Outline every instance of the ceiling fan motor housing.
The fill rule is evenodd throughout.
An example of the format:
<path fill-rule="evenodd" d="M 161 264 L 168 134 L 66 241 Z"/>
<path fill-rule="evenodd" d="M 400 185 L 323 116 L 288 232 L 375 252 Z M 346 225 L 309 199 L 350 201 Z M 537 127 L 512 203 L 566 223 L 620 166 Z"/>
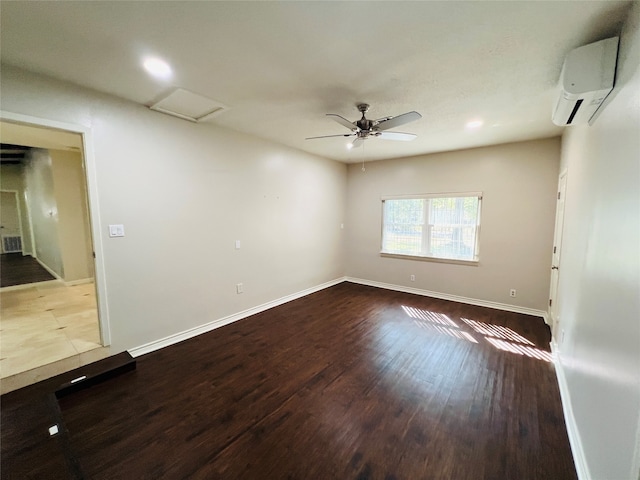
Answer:
<path fill-rule="evenodd" d="M 362 119 L 357 121 L 356 123 L 360 130 L 366 131 L 370 131 L 373 127 L 373 122 L 363 117 Z"/>
<path fill-rule="evenodd" d="M 360 130 L 364 130 L 366 132 L 358 132 L 358 137 L 366 137 L 371 129 L 374 127 L 374 122 L 370 120 L 365 118 L 365 113 L 369 110 L 370 104 L 362 103 L 357 106 L 358 110 L 362 113 L 362 118 L 355 123 Z"/>

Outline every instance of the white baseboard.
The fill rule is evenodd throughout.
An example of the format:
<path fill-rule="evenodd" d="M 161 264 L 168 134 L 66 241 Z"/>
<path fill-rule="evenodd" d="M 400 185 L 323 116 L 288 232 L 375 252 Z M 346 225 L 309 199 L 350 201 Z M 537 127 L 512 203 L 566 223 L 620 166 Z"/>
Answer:
<path fill-rule="evenodd" d="M 48 285 L 60 285 L 60 280 L 55 279 L 46 281 L 23 284 L 4 287 L 0 287 L 0 292 L 5 292 L 26 289 Z"/>
<path fill-rule="evenodd" d="M 134 358 L 160 349 L 188 339 L 221 327 L 269 309 L 341 283 L 345 281 L 345 276 L 304 290 L 263 304 L 207 323 L 163 338 L 128 350 L 129 354 Z"/>
<path fill-rule="evenodd" d="M 449 294 L 396 285 L 350 277 L 346 277 L 346 281 L 359 284 L 414 294 L 472 305 L 486 307 L 506 311 L 525 314 L 544 318 L 546 324 L 548 321 L 548 315 L 545 311 L 507 304 L 465 297 Z"/>
<path fill-rule="evenodd" d="M 559 387 L 565 422 L 575 465 L 577 474 L 579 480 L 591 480 L 591 476 L 587 464 L 579 433 L 573 412 L 568 387 L 561 360 L 559 359 L 557 348 L 555 342 L 551 342 L 551 350 L 554 357 L 555 370 Z"/>
<path fill-rule="evenodd" d="M 632 475 L 635 476 L 637 472 L 637 479 L 640 480 L 640 412 L 639 412 L 637 425 L 636 436 L 636 440 L 634 458 L 632 465 Z"/>
<path fill-rule="evenodd" d="M 48 272 L 58 280 L 63 280 L 59 275 L 44 263 L 38 258 L 34 256 L 35 260 Z"/>
<path fill-rule="evenodd" d="M 64 282 L 66 286 L 73 286 L 92 283 L 94 282 L 94 278 L 85 278 L 83 279 L 79 279 L 66 282 Z"/>

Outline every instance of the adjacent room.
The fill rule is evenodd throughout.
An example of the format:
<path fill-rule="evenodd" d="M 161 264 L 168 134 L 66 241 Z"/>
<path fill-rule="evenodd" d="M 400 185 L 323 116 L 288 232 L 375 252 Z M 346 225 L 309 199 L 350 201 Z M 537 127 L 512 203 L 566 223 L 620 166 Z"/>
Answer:
<path fill-rule="evenodd" d="M 2 380 L 2 478 L 481 478 L 640 479 L 640 6 L 638 1 L 547 2 L 96 2 L 3 2 L 0 39 L 0 142 L 3 150 L 22 152 L 26 160 L 2 166 L 2 225 L 8 229 L 7 254 L 36 259 L 65 291 L 52 300 L 48 277 L 28 288 L 2 287 L 1 365 L 15 364 L 15 378 Z M 53 146 L 15 138 L 23 128 L 54 132 L 73 140 Z M 64 208 L 87 207 L 75 220 L 84 237 L 64 236 Z M 30 361 L 53 350 L 53 337 L 69 339 L 73 361 L 57 352 L 37 366 Z M 35 334 L 9 341 L 18 326 L 34 333 L 48 315 L 52 338 Z M 55 192 L 35 189 L 47 174 L 64 187 Z M 57 242 L 34 240 L 46 228 L 58 229 Z M 64 169 L 87 182 L 80 187 L 65 184 Z M 73 330 L 91 331 L 87 340 L 68 337 Z"/>
<path fill-rule="evenodd" d="M 93 249 L 90 230 L 82 149 L 82 137 L 78 134 L 20 124 L 1 122 L 2 142 L 0 153 L 0 185 L 2 189 L 2 253 L 0 257 L 0 286 L 1 314 L 0 321 L 2 357 L 0 363 L 1 392 L 7 392 L 99 359 L 108 354 L 108 349 L 102 346 L 98 319 L 93 268 Z"/>

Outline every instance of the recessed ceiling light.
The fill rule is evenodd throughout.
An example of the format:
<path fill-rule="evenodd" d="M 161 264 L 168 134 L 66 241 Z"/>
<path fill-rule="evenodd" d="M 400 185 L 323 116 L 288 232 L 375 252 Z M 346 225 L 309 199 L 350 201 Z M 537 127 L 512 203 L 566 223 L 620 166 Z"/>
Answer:
<path fill-rule="evenodd" d="M 156 57 L 151 57 L 144 60 L 143 65 L 147 72 L 153 76 L 160 79 L 169 79 L 172 75 L 172 70 L 168 63 Z"/>
<path fill-rule="evenodd" d="M 475 120 L 467 122 L 466 127 L 468 129 L 474 129 L 478 128 L 482 126 L 484 122 L 481 120 Z"/>

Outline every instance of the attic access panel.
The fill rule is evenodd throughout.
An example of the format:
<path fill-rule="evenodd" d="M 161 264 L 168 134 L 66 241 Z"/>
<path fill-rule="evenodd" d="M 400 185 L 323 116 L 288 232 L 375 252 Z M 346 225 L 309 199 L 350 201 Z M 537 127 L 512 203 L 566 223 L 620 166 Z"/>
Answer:
<path fill-rule="evenodd" d="M 199 122 L 207 120 L 227 109 L 226 106 L 216 101 L 195 93 L 179 88 L 177 88 L 170 93 L 165 97 L 149 107 L 151 109 L 163 113 L 194 122 Z"/>

